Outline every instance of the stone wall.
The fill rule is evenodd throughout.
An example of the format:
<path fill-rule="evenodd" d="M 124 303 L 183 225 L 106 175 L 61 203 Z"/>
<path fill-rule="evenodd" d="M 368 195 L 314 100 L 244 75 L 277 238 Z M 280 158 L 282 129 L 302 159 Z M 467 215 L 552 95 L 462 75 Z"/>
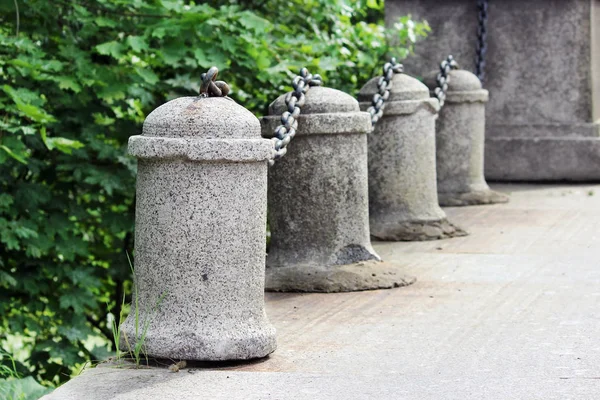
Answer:
<path fill-rule="evenodd" d="M 485 88 L 491 92 L 486 114 L 486 177 L 491 180 L 600 180 L 600 0 L 505 0 L 489 2 L 488 43 Z M 434 69 L 449 54 L 453 54 L 463 68 L 473 71 L 476 45 L 477 11 L 475 0 L 452 0 L 441 2 L 434 0 L 389 0 L 386 4 L 386 23 L 391 26 L 400 15 L 410 14 L 416 19 L 427 19 L 433 30 L 428 38 L 419 44 L 415 55 L 404 62 L 407 72 L 422 76 Z"/>

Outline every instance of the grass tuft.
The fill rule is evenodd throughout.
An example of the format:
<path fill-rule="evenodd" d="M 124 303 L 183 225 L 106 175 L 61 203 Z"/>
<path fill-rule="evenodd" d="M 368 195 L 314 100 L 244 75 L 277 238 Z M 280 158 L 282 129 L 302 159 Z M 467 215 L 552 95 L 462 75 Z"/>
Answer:
<path fill-rule="evenodd" d="M 123 297 L 120 316 L 113 318 L 111 326 L 114 341 L 116 345 L 116 358 L 117 362 L 121 361 L 127 353 L 130 356 L 136 367 L 140 367 L 143 356 L 147 366 L 149 362 L 145 349 L 145 342 L 152 318 L 158 310 L 167 293 L 162 293 L 150 313 L 146 313 L 146 317 L 144 321 L 140 321 L 140 310 L 138 296 L 138 287 L 136 282 L 133 264 L 128 253 L 127 257 L 132 274 L 134 277 L 133 287 L 134 301 L 133 307 L 134 317 L 135 337 L 136 341 L 134 346 L 132 346 L 125 331 L 121 331 L 121 325 L 125 319 L 124 311 L 125 300 L 125 296 Z M 119 346 L 121 342 L 121 336 L 127 348 L 127 352 L 121 351 Z"/>

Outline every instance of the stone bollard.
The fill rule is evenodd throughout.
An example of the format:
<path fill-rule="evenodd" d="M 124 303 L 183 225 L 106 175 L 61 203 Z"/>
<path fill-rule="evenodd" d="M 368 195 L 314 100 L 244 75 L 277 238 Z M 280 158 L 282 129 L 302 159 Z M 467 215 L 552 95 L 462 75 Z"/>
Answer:
<path fill-rule="evenodd" d="M 273 156 L 272 141 L 261 138 L 260 123 L 254 115 L 227 97 L 199 97 L 176 98 L 154 110 L 145 120 L 142 135 L 130 137 L 129 152 L 138 158 L 135 245 L 135 280 L 137 295 L 130 315 L 121 327 L 128 340 L 128 345 L 121 341 L 121 349 L 128 350 L 140 339 L 147 355 L 159 358 L 194 360 L 231 360 L 263 357 L 276 350 L 275 330 L 267 319 L 264 307 L 264 267 L 268 160 Z M 141 337 L 146 322 L 148 327 L 145 339 Z M 134 316 L 136 305 L 139 313 L 138 322 Z"/>
<path fill-rule="evenodd" d="M 459 69 L 449 72 L 448 87 L 444 105 L 441 110 L 436 126 L 436 132 L 437 184 L 439 201 L 441 206 L 461 206 L 500 203 L 508 202 L 508 196 L 491 190 L 484 179 L 485 104 L 488 100 L 488 91 L 482 88 L 481 82 L 473 73 Z M 437 85 L 436 79 L 438 72 L 426 78 L 426 83 L 432 93 Z"/>
<path fill-rule="evenodd" d="M 393 75 L 389 99 L 385 103 L 384 116 L 377 123 L 374 130 L 368 135 L 369 197 L 369 214 L 371 235 L 379 239 L 404 241 L 431 240 L 467 235 L 464 231 L 447 220 L 444 211 L 439 207 L 436 180 L 435 120 L 439 109 L 439 104 L 437 100 L 430 98 L 427 86 L 409 75 L 401 73 Z M 369 109 L 374 94 L 378 92 L 377 84 L 380 78 L 376 77 L 367 82 L 358 95 L 362 111 Z"/>
<path fill-rule="evenodd" d="M 398 267 L 381 261 L 370 244 L 368 212 L 367 155 L 367 134 L 371 129 L 369 113 L 360 112 L 358 102 L 349 95 L 331 88 L 314 87 L 306 95 L 295 137 L 286 156 L 269 170 L 269 219 L 272 236 L 267 260 L 266 289 L 273 291 L 336 292 L 398 287 L 413 283 L 414 279 L 402 275 Z M 280 115 L 287 109 L 284 95 L 275 100 L 269 107 L 270 116 L 262 118 L 263 136 L 269 137 L 280 122 Z"/>

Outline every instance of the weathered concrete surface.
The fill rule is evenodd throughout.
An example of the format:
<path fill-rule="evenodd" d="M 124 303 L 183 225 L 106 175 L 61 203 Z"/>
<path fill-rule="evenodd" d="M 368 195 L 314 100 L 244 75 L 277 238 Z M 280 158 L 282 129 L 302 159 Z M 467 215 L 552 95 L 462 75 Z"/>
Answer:
<path fill-rule="evenodd" d="M 436 137 L 435 122 L 439 108 L 439 101 L 430 97 L 428 87 L 413 77 L 403 73 L 394 75 L 389 97 L 385 104 L 384 115 L 377 123 L 373 131 L 368 134 L 369 207 L 370 234 L 377 239 L 400 241 L 433 240 L 465 235 L 465 231 L 448 221 L 438 202 L 436 172 Z M 367 111 L 372 103 L 373 95 L 378 92 L 379 76 L 368 81 L 359 92 L 360 110 Z"/>
<path fill-rule="evenodd" d="M 485 86 L 490 92 L 490 100 L 486 112 L 487 125 L 486 138 L 486 177 L 491 180 L 600 180 L 600 0 L 505 0 L 489 2 L 488 45 Z M 477 23 L 476 2 L 471 0 L 393 0 L 386 2 L 386 24 L 391 25 L 399 15 L 411 14 L 415 19 L 426 19 L 432 27 L 432 33 L 417 46 L 416 54 L 404 62 L 409 73 L 423 74 L 433 69 L 449 54 L 454 55 L 461 67 L 474 71 Z M 588 141 L 584 144 L 580 142 L 584 138 Z"/>
<path fill-rule="evenodd" d="M 489 187 L 484 176 L 485 109 L 489 96 L 488 91 L 483 89 L 480 80 L 468 70 L 452 70 L 448 75 L 448 86 L 444 105 L 440 111 L 439 117 L 436 122 L 436 146 L 437 186 L 439 202 L 441 206 L 464 206 L 500 203 L 508 201 L 508 196 L 492 191 Z M 438 70 L 430 73 L 425 81 L 433 97 L 437 84 Z"/>
<path fill-rule="evenodd" d="M 600 181 L 600 139 L 596 137 L 579 137 L 563 138 L 546 137 L 518 138 L 504 137 L 486 141 L 485 162 L 486 177 L 493 180 L 504 181 L 510 180 L 519 181 L 530 181 L 534 180 L 547 181 L 559 180 L 574 181 Z"/>
<path fill-rule="evenodd" d="M 600 199 L 600 186 L 491 186 L 494 190 L 511 193 L 511 203 L 490 206 L 446 209 L 448 216 L 460 222 L 473 234 L 440 242 L 376 243 L 376 248 L 383 258 L 404 261 L 407 271 L 419 278 L 415 285 L 395 290 L 331 294 L 267 294 L 267 310 L 278 331 L 279 349 L 262 362 L 171 373 L 164 370 L 121 370 L 97 368 L 66 384 L 44 399 L 132 400 L 137 399 L 345 399 L 488 400 L 526 399 L 531 400 L 591 400 L 600 398 Z"/>
<path fill-rule="evenodd" d="M 348 264 L 331 266 L 299 265 L 267 269 L 265 289 L 269 291 L 282 292 L 315 292 L 328 293 L 397 288 L 412 284 L 417 280 L 413 277 L 405 275 L 401 264 L 384 262 L 379 260 L 369 260 Z"/>
<path fill-rule="evenodd" d="M 372 247 L 369 233 L 367 135 L 372 130 L 370 114 L 360 111 L 358 100 L 339 90 L 323 87 L 314 87 L 307 92 L 295 137 L 288 147 L 286 155 L 269 170 L 268 196 L 271 239 L 266 265 L 266 289 L 275 291 L 330 292 L 388 288 L 407 285 L 415 279 L 403 276 L 401 266 L 380 263 L 380 258 Z M 269 115 L 261 120 L 263 136 L 270 137 L 281 122 L 281 113 L 287 109 L 283 94 L 269 106 Z"/>

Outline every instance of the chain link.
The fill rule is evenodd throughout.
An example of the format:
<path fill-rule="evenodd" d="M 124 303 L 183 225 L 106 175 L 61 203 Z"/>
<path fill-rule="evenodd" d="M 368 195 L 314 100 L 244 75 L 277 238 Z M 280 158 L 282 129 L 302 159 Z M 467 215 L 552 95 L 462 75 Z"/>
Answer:
<path fill-rule="evenodd" d="M 297 120 L 301 112 L 301 108 L 305 103 L 306 99 L 305 95 L 308 91 L 310 87 L 322 85 L 322 77 L 318 74 L 312 75 L 306 68 L 302 68 L 299 74 L 293 80 L 292 85 L 294 90 L 286 95 L 285 102 L 288 109 L 281 114 L 281 124 L 275 130 L 273 139 L 275 152 L 274 159 L 268 163 L 272 166 L 276 160 L 284 156 L 287 151 L 287 146 L 296 134 L 298 124 Z"/>
<path fill-rule="evenodd" d="M 486 64 L 485 59 L 487 51 L 487 36 L 488 14 L 488 0 L 477 0 L 478 16 L 477 41 L 475 63 L 477 77 L 483 82 L 485 78 L 485 66 Z"/>
<path fill-rule="evenodd" d="M 452 55 L 449 55 L 446 60 L 442 61 L 440 65 L 440 72 L 438 73 L 436 78 L 437 86 L 434 90 L 434 95 L 439 101 L 441 107 L 445 104 L 446 94 L 448 88 L 449 76 L 450 71 L 459 68 L 458 63 L 454 59 Z"/>
<path fill-rule="evenodd" d="M 377 85 L 377 93 L 375 93 L 372 99 L 372 104 L 366 111 L 370 113 L 372 126 L 375 126 L 378 120 L 382 118 L 385 106 L 385 102 L 389 99 L 391 89 L 393 85 L 392 80 L 395 73 L 403 73 L 403 65 L 397 62 L 396 58 L 391 58 L 390 61 L 385 63 L 383 67 L 383 74 L 379 79 Z"/>
<path fill-rule="evenodd" d="M 223 81 L 215 81 L 218 74 L 218 67 L 213 66 L 205 73 L 201 73 L 201 84 L 199 92 L 201 97 L 225 97 L 230 93 L 230 89 L 227 83 Z"/>

